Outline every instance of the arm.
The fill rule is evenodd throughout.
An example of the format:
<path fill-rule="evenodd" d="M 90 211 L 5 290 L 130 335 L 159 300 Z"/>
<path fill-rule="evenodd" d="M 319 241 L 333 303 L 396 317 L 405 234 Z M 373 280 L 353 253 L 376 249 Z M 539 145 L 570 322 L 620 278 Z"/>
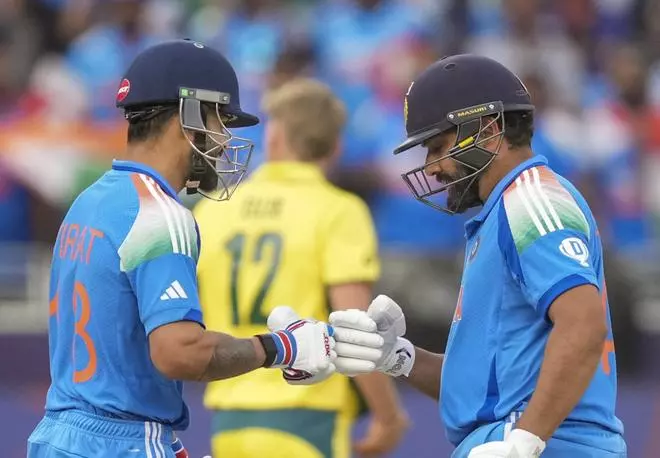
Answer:
<path fill-rule="evenodd" d="M 582 285 L 567 291 L 557 297 L 550 307 L 548 314 L 554 325 L 549 337 L 539 378 L 534 394 L 516 427 L 530 432 L 547 441 L 580 400 L 592 379 L 597 368 L 607 333 L 606 320 L 597 288 L 592 285 Z"/>
<path fill-rule="evenodd" d="M 195 262 L 191 257 L 178 254 L 166 254 L 142 263 L 129 274 L 137 297 L 140 317 L 149 339 L 149 349 L 152 362 L 161 373 L 169 378 L 181 380 L 213 380 L 236 376 L 263 366 L 266 358 L 264 348 L 258 338 L 246 339 L 237 339 L 225 334 L 206 331 L 203 326 L 203 318 L 199 303 L 195 273 Z"/>
<path fill-rule="evenodd" d="M 385 421 L 407 423 L 405 412 L 402 410 L 394 383 L 387 375 L 376 372 L 355 377 L 355 381 L 366 401 L 373 416 Z M 366 310 L 371 300 L 372 289 L 369 283 L 348 283 L 329 287 L 330 304 L 333 310 L 344 310 L 355 308 Z"/>
<path fill-rule="evenodd" d="M 407 415 L 400 403 L 395 383 L 385 374 L 378 372 L 374 372 L 357 376 L 354 379 L 368 406 L 371 414 L 371 419 L 366 436 L 355 444 L 355 450 L 360 454 L 368 456 L 375 454 L 387 453 L 396 447 L 407 429 L 409 422 Z M 366 311 L 370 303 L 372 291 L 371 284 L 366 282 L 340 284 L 329 287 L 329 296 L 332 309 L 336 311 L 356 308 Z"/>
<path fill-rule="evenodd" d="M 258 338 L 238 339 L 226 334 L 206 331 L 197 323 L 188 321 L 181 321 L 162 326 L 154 330 L 149 337 L 151 359 L 158 370 L 168 378 L 179 380 L 210 381 L 233 377 L 254 370 L 263 366 L 265 362 L 265 351 Z"/>
<path fill-rule="evenodd" d="M 434 399 L 439 401 L 440 393 L 440 380 L 444 355 L 430 352 L 415 346 L 415 361 L 410 375 L 406 378 L 409 383 L 424 394 Z"/>

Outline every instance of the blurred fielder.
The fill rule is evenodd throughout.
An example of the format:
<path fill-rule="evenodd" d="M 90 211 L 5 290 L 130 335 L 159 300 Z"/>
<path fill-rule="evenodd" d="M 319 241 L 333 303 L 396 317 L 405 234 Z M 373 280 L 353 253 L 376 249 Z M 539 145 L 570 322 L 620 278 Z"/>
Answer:
<path fill-rule="evenodd" d="M 331 185 L 323 175 L 341 151 L 340 138 L 345 121 L 345 108 L 328 87 L 314 80 L 296 79 L 264 96 L 264 111 L 269 115 L 264 142 L 266 161 L 241 187 L 227 204 L 218 206 L 205 199 L 194 209 L 204 244 L 198 268 L 201 300 L 208 329 L 227 331 L 242 337 L 264 332 L 281 324 L 266 318 L 277 304 L 290 304 L 293 321 L 298 314 L 326 321 L 329 311 L 357 307 L 367 309 L 372 297 L 372 284 L 379 276 L 379 263 L 374 229 L 368 209 L 360 199 Z M 276 371 L 259 371 L 238 378 L 210 383 L 206 391 L 205 405 L 215 411 L 213 421 L 213 452 L 218 457 L 230 450 L 233 458 L 262 456 L 321 457 L 350 457 L 351 429 L 360 407 L 359 398 L 349 378 L 335 375 L 313 387 L 288 386 Z M 357 451 L 369 455 L 386 452 L 396 446 L 407 426 L 407 419 L 399 404 L 393 381 L 383 374 L 372 373 L 354 379 L 372 413 L 368 435 L 355 445 Z M 319 380 L 297 379 L 295 372 L 284 375 L 291 384 L 305 384 Z"/>
<path fill-rule="evenodd" d="M 376 360 L 378 369 L 395 376 L 406 375 L 409 382 L 438 401 L 449 440 L 457 447 L 453 456 L 459 458 L 560 458 L 621 458 L 627 456 L 622 423 L 615 415 L 617 377 L 599 231 L 587 203 L 572 184 L 551 170 L 543 157 L 533 155 L 530 145 L 533 132 L 533 109 L 528 92 L 517 76 L 500 64 L 483 56 L 459 55 L 443 59 L 428 67 L 411 86 L 405 100 L 407 141 L 396 149 L 395 155 L 421 144 L 427 151 L 425 164 L 402 175 L 417 199 L 437 209 L 457 214 L 479 205 L 482 210 L 466 223 L 466 252 L 460 292 L 445 353 L 432 354 L 401 338 L 405 331 L 405 319 L 399 306 L 386 296 L 378 296 L 369 307 L 368 316 L 358 311 L 335 312 L 330 319 L 335 326 L 338 356 Z M 384 340 L 381 355 L 374 351 Z M 370 334 L 377 324 L 378 334 Z"/>
<path fill-rule="evenodd" d="M 228 128 L 255 125 L 259 120 L 240 109 L 237 77 L 230 63 L 218 53 L 199 43 L 184 40 L 160 44 L 145 51 L 136 58 L 122 81 L 117 94 L 117 106 L 123 108 L 129 124 L 126 160 L 114 161 L 111 169 L 77 198 L 62 223 L 55 246 L 51 271 L 49 332 L 51 384 L 46 401 L 46 414 L 29 438 L 28 457 L 132 457 L 164 458 L 185 455 L 172 431 L 187 429 L 190 415 L 182 397 L 182 380 L 215 380 L 233 377 L 263 367 L 290 367 L 314 374 L 333 369 L 331 329 L 323 323 L 307 321 L 285 322 L 281 331 L 240 338 L 205 330 L 197 292 L 196 267 L 201 242 L 193 215 L 180 204 L 177 194 L 181 189 L 206 194 L 219 188 L 216 199 L 228 199 L 245 172 L 253 144 L 232 135 Z"/>

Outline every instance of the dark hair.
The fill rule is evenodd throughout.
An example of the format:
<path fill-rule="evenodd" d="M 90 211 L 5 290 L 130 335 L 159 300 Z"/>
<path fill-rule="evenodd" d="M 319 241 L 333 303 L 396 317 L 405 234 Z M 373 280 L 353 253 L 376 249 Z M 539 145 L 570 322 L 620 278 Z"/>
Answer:
<path fill-rule="evenodd" d="M 160 135 L 167 124 L 174 116 L 178 114 L 178 106 L 161 106 L 141 108 L 137 110 L 127 110 L 126 117 L 129 123 L 128 130 L 128 143 L 135 143 L 145 141 Z"/>
<path fill-rule="evenodd" d="M 533 111 L 518 111 L 516 112 L 508 112 L 504 114 L 504 120 L 505 128 L 504 137 L 511 147 L 514 148 L 527 147 L 531 145 L 534 128 L 534 120 Z"/>

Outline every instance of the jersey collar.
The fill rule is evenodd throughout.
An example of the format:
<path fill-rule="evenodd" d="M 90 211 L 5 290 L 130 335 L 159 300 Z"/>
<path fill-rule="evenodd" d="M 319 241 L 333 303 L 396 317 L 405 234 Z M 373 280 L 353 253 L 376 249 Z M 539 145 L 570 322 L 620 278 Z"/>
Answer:
<path fill-rule="evenodd" d="M 158 184 L 170 197 L 174 198 L 177 202 L 181 203 L 178 195 L 169 183 L 163 178 L 153 169 L 147 165 L 132 161 L 117 160 L 113 160 L 112 165 L 112 170 L 140 173 L 148 176 L 155 180 Z"/>
<path fill-rule="evenodd" d="M 465 227 L 467 237 L 469 237 L 476 232 L 476 231 L 490 213 L 494 206 L 498 202 L 504 191 L 523 171 L 535 166 L 542 165 L 547 165 L 547 160 L 544 156 L 536 155 L 520 164 L 509 172 L 494 188 L 488 197 L 480 212 L 475 216 L 466 222 Z"/>
<path fill-rule="evenodd" d="M 292 161 L 277 161 L 275 162 L 267 162 L 260 166 L 252 175 L 252 180 L 257 180 L 280 181 L 284 180 L 289 181 L 317 181 L 324 180 L 324 174 L 320 167 L 313 163 Z"/>

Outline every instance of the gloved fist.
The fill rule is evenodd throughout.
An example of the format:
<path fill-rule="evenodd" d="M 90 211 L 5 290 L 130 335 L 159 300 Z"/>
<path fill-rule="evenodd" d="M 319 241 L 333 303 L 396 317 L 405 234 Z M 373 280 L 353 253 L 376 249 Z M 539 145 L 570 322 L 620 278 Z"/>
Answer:
<path fill-rule="evenodd" d="M 467 458 L 539 458 L 545 448 L 545 442 L 535 435 L 527 431 L 520 429 L 513 429 L 509 434 L 504 441 L 494 441 L 483 444 L 472 449 Z"/>
<path fill-rule="evenodd" d="M 406 330 L 405 317 L 400 307 L 390 298 L 384 295 L 380 295 L 371 302 L 367 312 L 356 310 L 349 310 L 333 312 L 330 316 L 329 321 L 335 329 L 337 359 L 335 363 L 337 371 L 352 376 L 377 370 L 393 376 L 408 375 L 413 367 L 415 354 L 414 346 L 406 339 L 402 337 Z"/>
<path fill-rule="evenodd" d="M 267 320 L 267 327 L 272 331 L 274 336 L 281 338 L 284 346 L 284 355 L 281 359 L 276 356 L 275 363 L 270 366 L 282 368 L 284 378 L 289 384 L 300 385 L 307 385 L 317 383 L 326 379 L 335 372 L 334 361 L 337 355 L 334 350 L 335 342 L 333 335 L 334 331 L 332 327 L 324 323 L 309 319 L 301 320 L 293 309 L 287 306 L 278 306 L 272 311 Z M 294 354 L 288 358 L 286 354 L 286 339 L 291 340 Z"/>

